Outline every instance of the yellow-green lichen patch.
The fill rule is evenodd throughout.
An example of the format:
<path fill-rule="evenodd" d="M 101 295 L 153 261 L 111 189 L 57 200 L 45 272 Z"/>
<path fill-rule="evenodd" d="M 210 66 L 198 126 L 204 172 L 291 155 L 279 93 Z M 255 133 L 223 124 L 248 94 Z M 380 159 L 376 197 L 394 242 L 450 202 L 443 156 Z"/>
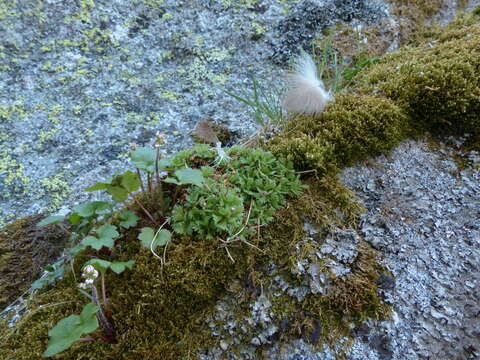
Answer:
<path fill-rule="evenodd" d="M 25 166 L 15 160 L 12 156 L 12 151 L 9 149 L 2 146 L 0 149 L 0 181 L 4 184 L 8 186 L 13 192 L 23 192 L 28 184 L 30 179 L 24 175 L 25 170 Z M 4 193 L 6 197 L 10 196 L 8 192 Z"/>
<path fill-rule="evenodd" d="M 480 23 L 470 15 L 466 18 L 459 17 L 451 26 L 446 28 L 433 47 L 426 45 L 415 48 L 405 48 L 386 56 L 381 62 L 359 74 L 356 87 L 362 92 L 382 95 L 391 99 L 411 117 L 413 126 L 417 124 L 420 129 L 455 134 L 471 133 L 477 135 L 480 131 L 480 77 L 478 71 L 480 67 Z"/>
<path fill-rule="evenodd" d="M 13 120 L 11 119 L 21 120 L 26 117 L 27 113 L 26 114 L 25 108 L 23 102 L 19 102 L 21 103 L 16 103 L 12 105 L 0 105 L 0 120 Z"/>
<path fill-rule="evenodd" d="M 35 215 L 19 219 L 0 230 L 0 308 L 3 308 L 14 300 L 29 288 L 32 282 L 38 278 L 41 274 L 43 266 L 53 262 L 61 252 L 65 244 L 65 235 L 64 231 L 57 227 L 53 226 L 37 229 L 36 224 L 42 217 L 42 215 Z"/>
<path fill-rule="evenodd" d="M 42 130 L 38 133 L 37 146 L 38 149 L 42 149 L 46 142 L 52 140 L 59 131 L 59 128 L 54 128 L 52 129 L 46 130 Z"/>
<path fill-rule="evenodd" d="M 84 23 L 90 23 L 90 15 L 91 11 L 95 8 L 95 4 L 94 0 L 81 0 L 79 1 L 80 5 L 80 8 L 78 12 L 72 16 L 70 17 L 66 17 L 64 20 L 65 23 L 69 23 L 73 20 L 80 21 Z"/>
<path fill-rule="evenodd" d="M 13 9 L 17 7 L 14 0 L 5 0 L 7 1 L 2 1 L 0 4 L 0 20 L 2 23 L 4 19 L 11 17 L 18 16 L 18 13 Z"/>
<path fill-rule="evenodd" d="M 42 185 L 44 193 L 48 195 L 49 201 L 49 206 L 46 210 L 49 212 L 53 212 L 59 209 L 62 205 L 65 200 L 70 196 L 71 190 L 69 184 L 65 180 L 65 174 L 59 173 L 54 176 L 42 179 L 40 183 Z"/>
<path fill-rule="evenodd" d="M 366 95 L 359 95 L 348 93 L 344 93 L 335 95 L 335 102 L 328 105 L 325 112 L 321 116 L 300 115 L 291 120 L 283 131 L 266 145 L 272 152 L 293 161 L 296 167 L 303 170 L 316 169 L 322 173 L 349 165 L 358 160 L 387 151 L 399 142 L 404 136 L 403 132 L 406 122 L 406 118 L 399 107 L 388 99 Z"/>
<path fill-rule="evenodd" d="M 48 114 L 48 118 L 52 123 L 57 124 L 60 122 L 60 118 L 57 116 L 63 111 L 63 107 L 59 104 L 55 104 L 52 108 L 50 112 Z"/>

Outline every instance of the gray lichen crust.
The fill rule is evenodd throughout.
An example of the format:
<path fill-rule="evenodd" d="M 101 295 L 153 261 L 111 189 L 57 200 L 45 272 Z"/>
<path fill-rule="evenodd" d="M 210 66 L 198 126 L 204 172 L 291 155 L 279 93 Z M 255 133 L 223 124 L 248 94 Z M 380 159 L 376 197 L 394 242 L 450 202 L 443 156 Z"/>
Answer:
<path fill-rule="evenodd" d="M 406 141 L 388 157 L 380 156 L 373 167 L 358 166 L 343 171 L 343 181 L 358 193 L 368 211 L 362 217 L 362 232 L 369 243 L 380 252 L 380 263 L 385 265 L 395 278 L 395 290 L 390 299 L 396 314 L 391 322 L 365 324 L 357 329 L 358 344 L 352 348 L 352 359 L 362 359 L 362 349 L 378 345 L 378 356 L 367 359 L 416 359 L 427 358 L 450 359 L 476 359 L 480 357 L 480 329 L 478 319 L 480 299 L 478 291 L 480 284 L 480 199 L 480 157 L 478 152 L 467 153 L 469 166 L 460 170 L 451 157 L 456 151 L 442 146 L 437 150 L 431 151 L 424 142 Z"/>

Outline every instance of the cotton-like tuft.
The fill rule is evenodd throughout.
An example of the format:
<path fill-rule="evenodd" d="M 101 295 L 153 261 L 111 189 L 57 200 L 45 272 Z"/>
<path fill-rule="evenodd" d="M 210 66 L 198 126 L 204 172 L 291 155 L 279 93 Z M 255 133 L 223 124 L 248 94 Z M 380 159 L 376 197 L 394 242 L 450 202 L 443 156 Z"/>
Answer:
<path fill-rule="evenodd" d="M 283 105 L 286 110 L 294 113 L 315 114 L 319 114 L 323 112 L 328 102 L 333 101 L 333 96 L 325 90 L 323 82 L 317 76 L 317 71 L 316 66 L 312 59 L 308 54 L 303 52 L 296 61 L 294 72 L 286 74 L 286 84 L 287 90 L 284 96 Z"/>

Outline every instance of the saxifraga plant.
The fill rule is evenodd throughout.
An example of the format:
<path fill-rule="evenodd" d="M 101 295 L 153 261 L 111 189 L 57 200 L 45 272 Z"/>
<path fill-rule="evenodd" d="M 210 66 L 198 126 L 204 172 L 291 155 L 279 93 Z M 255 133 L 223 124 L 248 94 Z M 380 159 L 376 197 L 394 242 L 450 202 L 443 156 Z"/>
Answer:
<path fill-rule="evenodd" d="M 255 228 L 272 220 L 274 212 L 284 206 L 287 196 L 298 196 L 304 187 L 295 173 L 291 163 L 275 158 L 271 153 L 261 150 L 236 146 L 225 149 L 229 161 L 217 161 L 217 152 L 207 145 L 197 145 L 170 158 L 161 158 L 159 148 L 166 143 L 162 135 L 157 135 L 156 148 L 138 147 L 129 156 L 137 171 L 128 171 L 92 185 L 85 191 L 107 191 L 112 201 L 94 201 L 75 206 L 67 219 L 72 247 L 67 258 L 48 268 L 48 274 L 32 286 L 37 289 L 50 284 L 60 278 L 67 263 L 87 251 L 90 258 L 82 267 L 82 280 L 77 289 L 90 300 L 79 315 L 72 315 L 60 321 L 49 332 L 50 340 L 44 356 L 52 356 L 66 349 L 76 342 L 101 340 L 111 343 L 116 343 L 115 326 L 112 319 L 105 279 L 106 270 L 110 270 L 118 274 L 135 266 L 133 261 L 114 262 L 110 261 L 116 247 L 123 239 L 127 231 L 138 230 L 138 240 L 160 260 L 163 268 L 167 244 L 172 240 L 172 232 L 190 236 L 197 241 L 215 241 L 226 250 L 226 255 L 234 262 L 227 245 L 237 241 L 255 247 L 247 238 Z M 60 216 L 52 216 L 43 220 L 39 225 L 57 224 L 63 226 L 65 218 Z M 164 247 L 163 257 L 154 252 L 158 246 Z M 151 225 L 139 228 L 139 223 Z M 92 251 L 97 254 L 96 258 L 91 256 Z"/>

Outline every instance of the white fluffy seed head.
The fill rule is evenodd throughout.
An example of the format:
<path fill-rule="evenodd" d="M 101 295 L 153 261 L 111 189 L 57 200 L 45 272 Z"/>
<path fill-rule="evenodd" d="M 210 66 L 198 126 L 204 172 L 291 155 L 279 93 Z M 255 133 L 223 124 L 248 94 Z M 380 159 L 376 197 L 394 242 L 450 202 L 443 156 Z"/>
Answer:
<path fill-rule="evenodd" d="M 293 72 L 286 74 L 286 84 L 287 90 L 283 99 L 283 105 L 286 110 L 294 113 L 317 114 L 321 114 L 324 110 L 328 102 L 333 100 L 332 95 L 325 90 L 323 82 L 317 76 L 317 71 L 316 66 L 312 59 L 307 53 L 303 52 L 298 58 Z"/>

